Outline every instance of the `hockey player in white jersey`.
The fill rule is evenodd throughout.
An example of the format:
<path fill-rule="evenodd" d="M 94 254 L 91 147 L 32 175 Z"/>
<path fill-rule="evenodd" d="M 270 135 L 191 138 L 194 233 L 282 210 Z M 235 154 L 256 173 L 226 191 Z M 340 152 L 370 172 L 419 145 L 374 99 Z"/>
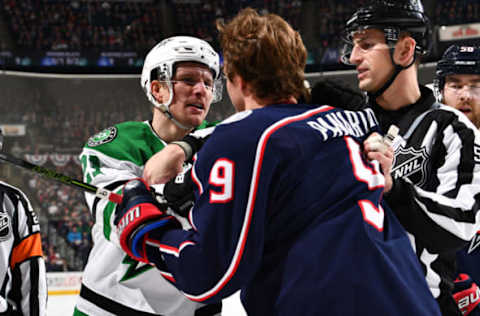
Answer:
<path fill-rule="evenodd" d="M 212 102 L 218 101 L 221 97 L 220 63 L 218 55 L 207 42 L 193 37 L 179 36 L 166 39 L 155 46 L 146 57 L 141 77 L 141 85 L 153 107 L 153 116 L 151 121 L 139 122 L 124 122 L 103 130 L 89 139 L 80 156 L 85 182 L 118 192 L 128 179 L 142 176 L 144 165 L 152 155 L 161 150 L 169 143 L 180 139 L 203 123 Z M 120 249 L 112 220 L 116 205 L 87 194 L 86 199 L 95 222 L 92 231 L 94 246 L 90 254 L 83 276 L 81 291 L 73 315 L 134 315 L 197 316 L 220 315 L 222 304 L 206 305 L 191 301 L 159 275 L 152 266 L 131 259 Z"/>
<path fill-rule="evenodd" d="M 46 315 L 47 293 L 46 271 L 41 242 L 40 229 L 38 218 L 29 201 L 22 191 L 0 180 L 0 285 L 0 315 L 36 316 Z"/>

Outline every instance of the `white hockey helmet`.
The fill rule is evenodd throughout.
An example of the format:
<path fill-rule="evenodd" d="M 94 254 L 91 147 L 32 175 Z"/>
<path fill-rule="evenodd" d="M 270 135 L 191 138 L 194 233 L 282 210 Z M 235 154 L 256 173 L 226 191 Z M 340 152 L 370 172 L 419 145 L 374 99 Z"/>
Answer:
<path fill-rule="evenodd" d="M 194 37 L 186 36 L 175 36 L 166 39 L 154 46 L 147 55 L 145 59 L 141 77 L 141 85 L 149 100 L 154 106 L 162 110 L 168 116 L 173 119 L 169 110 L 170 104 L 173 98 L 173 90 L 171 82 L 175 64 L 181 62 L 194 62 L 206 65 L 212 72 L 214 79 L 214 86 L 212 103 L 220 101 L 222 97 L 222 92 L 223 88 L 220 76 L 220 60 L 219 56 L 211 46 L 205 41 Z M 151 80 L 164 81 L 168 86 L 170 93 L 170 97 L 167 102 L 160 104 L 153 96 L 151 92 Z"/>

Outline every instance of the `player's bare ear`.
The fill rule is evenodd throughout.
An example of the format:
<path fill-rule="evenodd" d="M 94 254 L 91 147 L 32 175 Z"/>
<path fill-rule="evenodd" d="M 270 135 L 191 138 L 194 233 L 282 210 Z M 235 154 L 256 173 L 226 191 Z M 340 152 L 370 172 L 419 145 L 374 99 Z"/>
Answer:
<path fill-rule="evenodd" d="M 168 100 L 169 94 L 168 88 L 165 83 L 155 80 L 151 82 L 151 92 L 152 94 L 159 103 L 162 103 Z"/>
<path fill-rule="evenodd" d="M 236 77 L 238 78 L 242 93 L 246 96 L 253 94 L 253 91 L 250 84 L 242 78 L 239 76 Z"/>
<path fill-rule="evenodd" d="M 408 36 L 404 36 L 398 40 L 395 51 L 395 57 L 397 64 L 399 64 L 403 66 L 405 66 L 409 65 L 414 57 L 415 52 L 416 42 L 412 37 Z"/>

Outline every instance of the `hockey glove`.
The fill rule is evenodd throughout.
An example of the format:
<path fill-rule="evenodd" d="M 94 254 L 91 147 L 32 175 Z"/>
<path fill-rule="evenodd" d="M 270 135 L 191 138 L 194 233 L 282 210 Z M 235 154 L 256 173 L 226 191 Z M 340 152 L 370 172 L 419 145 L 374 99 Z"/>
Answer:
<path fill-rule="evenodd" d="M 181 228 L 181 224 L 172 216 L 165 213 L 155 199 L 152 192 L 147 184 L 141 179 L 137 178 L 126 183 L 123 189 L 122 202 L 116 209 L 114 222 L 117 227 L 121 246 L 126 253 L 133 258 L 139 261 L 148 263 L 146 256 L 146 240 L 150 232 L 154 230 L 166 230 L 174 228 Z"/>
<path fill-rule="evenodd" d="M 190 210 L 194 204 L 195 199 L 194 192 L 194 186 L 191 175 L 191 169 L 183 174 L 179 174 L 178 176 L 167 183 L 165 185 L 163 193 L 169 207 L 177 214 L 183 217 L 187 217 Z"/>
<path fill-rule="evenodd" d="M 478 299 L 480 294 L 480 290 L 475 282 L 466 274 L 461 273 L 455 281 L 454 286 L 453 296 L 462 315 L 476 316 L 480 315 L 480 308 L 479 304 L 480 302 Z"/>

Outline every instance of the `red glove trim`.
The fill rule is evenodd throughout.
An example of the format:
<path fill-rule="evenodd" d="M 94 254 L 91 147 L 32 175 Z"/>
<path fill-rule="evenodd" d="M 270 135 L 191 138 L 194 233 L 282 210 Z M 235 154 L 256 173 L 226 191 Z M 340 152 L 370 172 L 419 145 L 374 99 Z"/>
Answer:
<path fill-rule="evenodd" d="M 472 282 L 471 287 L 467 289 L 453 294 L 453 298 L 454 298 L 456 302 L 458 307 L 464 316 L 468 315 L 479 305 L 480 301 L 480 290 L 476 283 Z M 456 280 L 460 281 L 466 280 L 464 276 L 460 275 Z"/>
<path fill-rule="evenodd" d="M 159 218 L 166 219 L 172 218 L 172 216 L 167 216 L 154 205 L 150 203 L 141 203 L 128 210 L 118 223 L 117 227 L 119 231 L 119 236 L 121 248 L 131 257 L 141 262 L 150 263 L 146 257 L 145 244 L 145 237 L 142 243 L 141 252 L 142 257 L 138 257 L 133 254 L 130 248 L 131 234 L 144 223 L 153 219 Z"/>

